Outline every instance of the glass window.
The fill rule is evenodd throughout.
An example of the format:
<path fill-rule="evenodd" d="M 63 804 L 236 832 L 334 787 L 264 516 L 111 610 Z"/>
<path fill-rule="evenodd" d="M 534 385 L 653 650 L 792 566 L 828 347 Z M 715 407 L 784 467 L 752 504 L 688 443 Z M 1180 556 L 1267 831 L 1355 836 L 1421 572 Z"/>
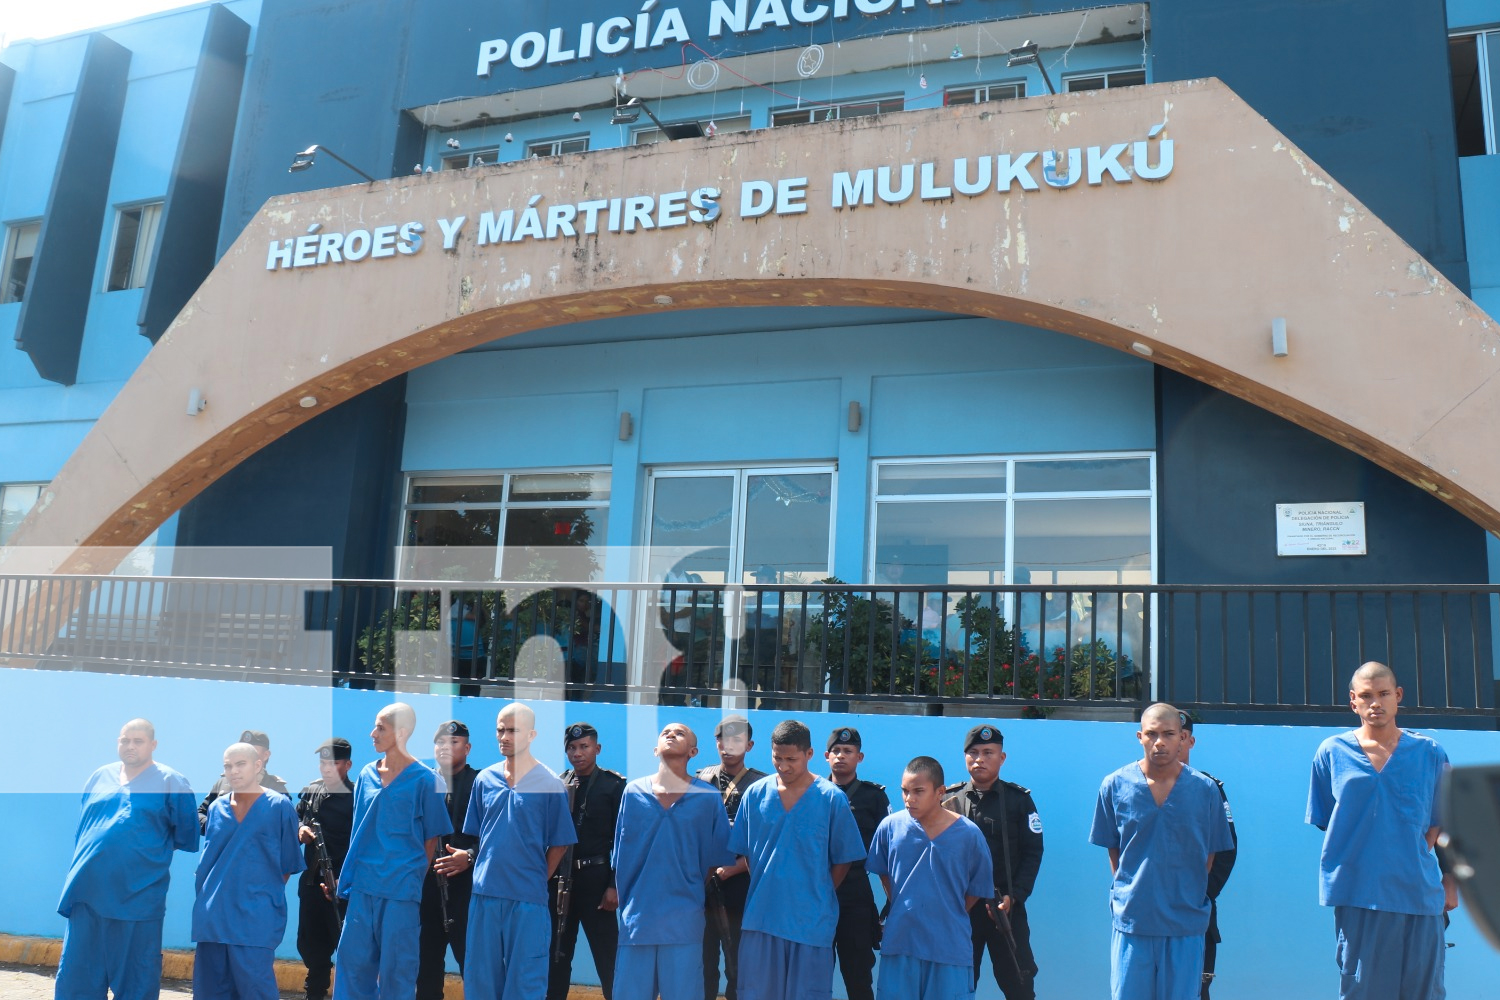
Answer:
<path fill-rule="evenodd" d="M 1500 29 L 1452 36 L 1449 41 L 1451 85 L 1459 157 L 1497 153 L 1495 121 L 1496 109 L 1500 102 Z"/>
<path fill-rule="evenodd" d="M 40 221 L 7 224 L 3 267 L 0 267 L 0 304 L 22 302 L 27 286 L 41 226 Z"/>
<path fill-rule="evenodd" d="M 161 202 L 118 209 L 116 216 L 115 232 L 107 274 L 106 291 L 112 291 L 141 288 L 145 286 L 156 239 L 162 207 Z"/>
<path fill-rule="evenodd" d="M 1065 90 L 1069 92 L 1110 89 L 1143 85 L 1147 82 L 1144 70 L 1127 70 L 1081 76 L 1067 77 L 1064 81 Z"/>
<path fill-rule="evenodd" d="M 877 479 L 878 494 L 882 496 L 947 494 L 1004 494 L 1006 487 L 1006 462 L 961 462 L 957 463 L 931 463 L 885 464 L 880 467 Z"/>
<path fill-rule="evenodd" d="M 1151 582 L 1153 458 L 1147 454 L 1114 455 L 963 459 L 928 462 L 883 460 L 876 463 L 873 546 L 870 575 L 875 584 L 919 584 L 953 586 L 1128 584 Z"/>
<path fill-rule="evenodd" d="M 610 475 L 604 471 L 570 471 L 465 477 L 419 477 L 411 479 L 403 524 L 402 572 L 406 580 L 542 580 L 581 582 L 598 578 L 603 568 L 603 544 L 607 534 Z"/>
<path fill-rule="evenodd" d="M 441 161 L 443 170 L 462 169 L 477 165 L 494 164 L 499 161 L 499 154 L 498 147 L 488 147 L 444 156 Z"/>
<path fill-rule="evenodd" d="M 1014 562 L 1017 576 L 1029 575 L 1031 584 L 1088 585 L 1150 584 L 1151 523 L 1149 497 L 1042 500 L 1018 500 L 1015 509 Z"/>
<path fill-rule="evenodd" d="M 934 501 L 879 504 L 875 546 L 875 584 L 926 584 L 968 586 L 990 586 L 1004 583 L 1006 554 L 1005 501 Z"/>
<path fill-rule="evenodd" d="M 1015 83 L 1004 83 L 984 84 L 976 86 L 949 88 L 944 92 L 944 104 L 950 106 L 976 104 L 996 101 L 1017 99 L 1025 96 L 1025 85 L 1022 81 Z"/>
<path fill-rule="evenodd" d="M 1144 491 L 1150 489 L 1150 460 L 1144 457 L 1135 459 L 1103 459 L 1030 462 L 1016 461 L 1016 491 L 1027 493 L 1050 493 L 1092 491 Z"/>
<path fill-rule="evenodd" d="M 772 127 L 860 117 L 904 110 L 904 96 L 894 96 L 883 98 L 869 98 L 836 103 L 813 105 L 773 112 L 771 118 Z"/>
<path fill-rule="evenodd" d="M 711 136 L 723 133 L 743 132 L 751 129 L 751 118 L 749 114 L 719 119 L 702 119 L 697 121 L 704 136 Z M 650 127 L 636 130 L 632 136 L 632 144 L 648 144 L 666 140 L 667 136 L 660 128 Z M 666 124 L 686 124 L 674 122 Z"/>
<path fill-rule="evenodd" d="M 585 136 L 540 140 L 528 143 L 526 148 L 527 156 L 531 158 L 535 158 L 587 151 L 589 147 L 589 137 Z"/>
<path fill-rule="evenodd" d="M 34 506 L 45 484 L 6 484 L 0 487 L 0 546 L 8 544 L 16 529 Z"/>

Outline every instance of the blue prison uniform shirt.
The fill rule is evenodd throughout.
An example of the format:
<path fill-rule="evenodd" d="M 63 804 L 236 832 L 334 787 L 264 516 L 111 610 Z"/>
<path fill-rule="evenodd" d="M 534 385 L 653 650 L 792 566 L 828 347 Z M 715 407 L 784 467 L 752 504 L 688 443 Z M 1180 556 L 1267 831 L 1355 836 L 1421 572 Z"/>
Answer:
<path fill-rule="evenodd" d="M 1444 911 L 1444 895 L 1438 861 L 1424 839 L 1429 828 L 1439 825 L 1438 790 L 1442 773 L 1450 762 L 1440 744 L 1426 736 L 1404 731 L 1383 770 L 1376 772 L 1353 731 L 1326 738 L 1314 756 L 1306 821 L 1326 831 L 1320 862 L 1320 903 L 1326 906 L 1347 906 L 1418 915 L 1441 915 Z"/>
<path fill-rule="evenodd" d="M 1107 776 L 1101 785 L 1089 840 L 1095 845 L 1120 850 L 1120 859 L 1110 892 L 1114 928 L 1126 934 L 1173 937 L 1206 934 L 1210 913 L 1206 867 L 1208 855 L 1234 848 L 1226 803 L 1212 779 L 1185 765 L 1164 804 L 1157 807 L 1139 762 L 1133 762 Z"/>
<path fill-rule="evenodd" d="M 83 902 L 101 918 L 125 921 L 158 920 L 164 916 L 172 851 L 197 852 L 200 843 L 195 797 L 187 780 L 171 768 L 154 762 L 128 783 L 121 784 L 122 764 L 115 762 L 97 769 L 85 783 L 72 863 L 66 877 L 57 912 L 70 918 L 75 902 Z"/>
<path fill-rule="evenodd" d="M 382 786 L 377 760 L 363 767 L 354 785 L 354 812 L 349 849 L 339 876 L 339 897 L 348 898 L 353 891 L 379 898 L 420 903 L 423 880 L 429 863 L 425 850 L 426 840 L 452 833 L 451 821 L 433 771 L 413 760 L 386 786 Z"/>
<path fill-rule="evenodd" d="M 973 822 L 961 816 L 933 841 L 905 809 L 884 818 L 873 835 L 866 871 L 891 879 L 892 898 L 881 941 L 882 956 L 899 955 L 969 969 L 974 965 L 970 938 L 972 930 L 965 897 L 989 898 L 993 893 L 993 863 L 986 838 Z"/>
<path fill-rule="evenodd" d="M 618 918 L 621 945 L 700 945 L 704 934 L 705 881 L 711 869 L 732 864 L 735 858 L 728 848 L 730 826 L 717 788 L 699 779 L 691 778 L 686 792 L 669 808 L 664 808 L 652 791 L 652 776 L 631 781 L 623 791 L 614 839 L 613 864 L 619 901 Z"/>
<path fill-rule="evenodd" d="M 480 837 L 473 879 L 473 894 L 547 906 L 548 900 L 546 851 L 552 847 L 573 845 L 578 840 L 571 816 L 566 788 L 556 774 L 538 761 L 512 789 L 503 775 L 503 761 L 481 770 L 474 780 L 462 832 Z"/>
<path fill-rule="evenodd" d="M 305 861 L 297 838 L 298 822 L 295 809 L 287 795 L 263 790 L 240 822 L 234 818 L 229 795 L 220 796 L 210 805 L 206 819 L 203 854 L 197 870 L 196 886 L 197 894 L 192 917 L 192 940 L 273 950 L 281 943 L 287 922 L 286 877 L 305 870 Z"/>
<path fill-rule="evenodd" d="M 817 776 L 788 813 L 783 807 L 774 774 L 758 781 L 745 790 L 730 835 L 730 851 L 749 860 L 751 882 L 741 928 L 813 947 L 831 948 L 836 929 L 838 906 L 829 867 L 864 859 L 866 852 L 846 796 L 835 784 Z"/>

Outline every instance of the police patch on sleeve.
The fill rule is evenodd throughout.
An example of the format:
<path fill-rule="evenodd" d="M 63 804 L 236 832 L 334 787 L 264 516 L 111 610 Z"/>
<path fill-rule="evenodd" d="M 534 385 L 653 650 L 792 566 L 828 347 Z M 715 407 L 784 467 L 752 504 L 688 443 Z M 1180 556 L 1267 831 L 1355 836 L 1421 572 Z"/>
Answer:
<path fill-rule="evenodd" d="M 1041 819 L 1038 813 L 1034 812 L 1028 815 L 1028 827 L 1030 831 L 1036 834 L 1041 834 L 1043 831 Z"/>
<path fill-rule="evenodd" d="M 1229 803 L 1226 799 L 1223 804 L 1226 818 L 1230 823 L 1233 823 L 1233 818 Z"/>

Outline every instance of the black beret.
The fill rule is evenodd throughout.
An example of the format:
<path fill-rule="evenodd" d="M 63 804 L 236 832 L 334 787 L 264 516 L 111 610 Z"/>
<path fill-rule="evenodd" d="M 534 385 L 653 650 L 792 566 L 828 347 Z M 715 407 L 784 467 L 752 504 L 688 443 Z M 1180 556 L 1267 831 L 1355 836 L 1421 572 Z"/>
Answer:
<path fill-rule="evenodd" d="M 836 745 L 849 745 L 862 750 L 862 739 L 858 729 L 851 727 L 840 727 L 830 734 L 827 744 L 827 750 L 831 750 Z"/>
<path fill-rule="evenodd" d="M 967 733 L 964 744 L 964 750 L 967 751 L 975 745 L 992 744 L 1003 747 L 1003 737 L 998 727 L 985 723 L 971 728 Z"/>
<path fill-rule="evenodd" d="M 746 735 L 751 733 L 751 726 L 748 719 L 742 715 L 732 714 L 723 718 L 715 727 L 714 735 L 717 740 L 727 736 Z"/>
<path fill-rule="evenodd" d="M 440 724 L 435 734 L 434 739 L 450 736 L 457 736 L 469 741 L 470 735 L 468 727 L 463 723 L 456 720 L 453 720 Z"/>
<path fill-rule="evenodd" d="M 351 744 L 344 738 L 335 737 L 325 741 L 317 749 L 316 753 L 320 759 L 351 760 Z"/>
<path fill-rule="evenodd" d="M 266 749 L 270 749 L 270 742 L 268 737 L 264 732 L 255 730 L 248 729 L 243 731 L 240 737 L 239 742 L 248 744 Z"/>
<path fill-rule="evenodd" d="M 598 740 L 598 733 L 595 727 L 585 721 L 570 725 L 565 731 L 565 747 L 572 742 L 589 737 Z"/>

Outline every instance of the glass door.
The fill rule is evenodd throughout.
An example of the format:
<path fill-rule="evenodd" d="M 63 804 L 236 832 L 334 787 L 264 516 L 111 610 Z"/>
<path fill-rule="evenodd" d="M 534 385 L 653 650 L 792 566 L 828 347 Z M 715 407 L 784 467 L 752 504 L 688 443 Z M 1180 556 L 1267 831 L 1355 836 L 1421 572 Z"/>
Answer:
<path fill-rule="evenodd" d="M 831 570 L 834 470 L 832 466 L 764 469 L 658 470 L 651 473 L 646 568 L 648 581 L 663 583 L 648 630 L 641 684 L 659 680 L 661 703 L 706 704 L 722 690 L 777 692 L 807 689 L 813 679 L 797 676 L 797 645 L 804 605 L 803 594 L 781 588 L 822 581 Z M 759 588 L 747 594 L 737 589 L 747 584 Z"/>

